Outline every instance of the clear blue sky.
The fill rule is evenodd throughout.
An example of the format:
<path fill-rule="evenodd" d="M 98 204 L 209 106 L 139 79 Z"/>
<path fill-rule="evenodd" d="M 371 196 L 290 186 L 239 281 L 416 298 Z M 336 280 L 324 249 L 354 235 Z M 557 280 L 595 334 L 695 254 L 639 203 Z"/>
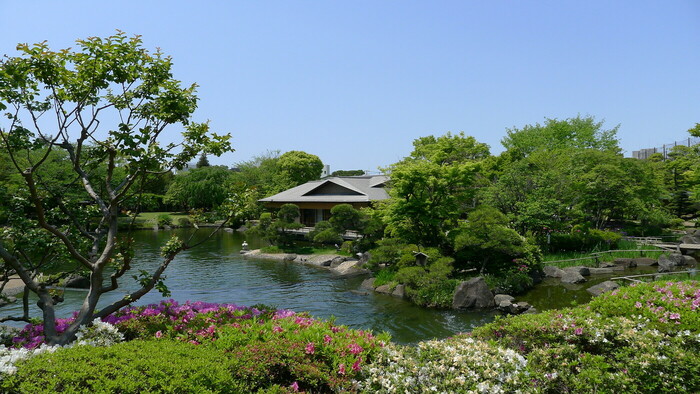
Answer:
<path fill-rule="evenodd" d="M 174 58 L 176 79 L 199 83 L 200 106 L 195 118 L 210 121 L 216 130 L 232 133 L 236 152 L 210 161 L 229 166 L 270 150 L 302 150 L 317 155 L 334 169 L 375 169 L 395 162 L 410 152 L 414 138 L 462 131 L 491 146 L 492 153 L 498 153 L 507 128 L 542 122 L 545 117 L 560 118 L 591 114 L 611 127 L 620 124 L 619 139 L 628 156 L 635 149 L 657 146 L 687 137 L 686 130 L 700 120 L 700 1 L 684 1 L 346 1 L 14 1 L 0 0 L 0 53 L 14 55 L 16 43 L 48 40 L 54 49 L 71 46 L 76 38 L 111 35 L 116 29 L 143 36 L 147 48 L 159 47 Z"/>

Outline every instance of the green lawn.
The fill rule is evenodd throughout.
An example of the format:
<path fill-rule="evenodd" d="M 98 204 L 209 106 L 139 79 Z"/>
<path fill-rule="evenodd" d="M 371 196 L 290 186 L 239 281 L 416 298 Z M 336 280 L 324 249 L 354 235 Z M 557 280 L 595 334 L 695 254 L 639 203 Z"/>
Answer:
<path fill-rule="evenodd" d="M 134 225 L 136 229 L 143 228 L 153 228 L 156 223 L 156 220 L 159 215 L 168 214 L 172 219 L 172 223 L 177 224 L 180 218 L 189 218 L 189 215 L 185 212 L 142 212 L 137 216 L 135 220 Z M 125 216 L 119 217 L 119 222 L 120 226 L 127 226 L 130 222 L 132 218 Z"/>

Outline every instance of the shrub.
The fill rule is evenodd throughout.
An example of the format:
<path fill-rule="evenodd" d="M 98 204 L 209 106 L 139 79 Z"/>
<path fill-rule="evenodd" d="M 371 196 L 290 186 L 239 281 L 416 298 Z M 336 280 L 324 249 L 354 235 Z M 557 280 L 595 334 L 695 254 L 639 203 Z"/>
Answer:
<path fill-rule="evenodd" d="M 436 340 L 419 343 L 416 347 L 396 346 L 387 346 L 379 355 L 376 362 L 363 368 L 363 380 L 359 384 L 361 391 L 368 393 L 413 393 L 436 392 L 518 392 L 529 385 L 530 381 L 525 372 L 526 360 L 513 350 L 505 349 L 466 337 L 460 337 L 441 341 Z"/>
<path fill-rule="evenodd" d="M 533 391 L 544 392 L 588 392 L 593 388 L 602 392 L 697 392 L 700 388 L 700 327 L 697 310 L 700 305 L 700 287 L 698 282 L 673 283 L 657 282 L 629 287 L 598 297 L 588 305 L 559 311 L 549 311 L 535 315 L 524 315 L 501 319 L 472 331 L 475 337 L 517 350 L 528 358 L 528 371 L 534 384 Z"/>
<path fill-rule="evenodd" d="M 191 227 L 192 224 L 189 218 L 183 217 L 182 217 L 178 219 L 178 226 L 181 227 Z"/>
<path fill-rule="evenodd" d="M 0 387 L 5 392 L 38 393 L 73 392 L 110 393 L 175 392 L 245 392 L 250 391 L 248 387 L 235 379 L 231 373 L 229 359 L 226 354 L 186 343 L 170 341 L 134 341 L 103 348 L 95 348 L 82 346 L 64 349 L 51 354 L 42 354 L 20 363 L 17 372 L 0 382 Z"/>
<path fill-rule="evenodd" d="M 172 217 L 168 214 L 159 214 L 156 218 L 156 224 L 160 227 L 168 226 L 172 225 L 173 221 Z"/>

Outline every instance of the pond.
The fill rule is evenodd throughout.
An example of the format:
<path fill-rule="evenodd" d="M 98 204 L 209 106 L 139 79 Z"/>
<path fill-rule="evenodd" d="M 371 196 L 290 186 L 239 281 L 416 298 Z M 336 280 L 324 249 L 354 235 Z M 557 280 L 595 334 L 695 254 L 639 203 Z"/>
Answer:
<path fill-rule="evenodd" d="M 446 311 L 418 307 L 406 301 L 391 296 L 358 291 L 364 277 L 342 279 L 321 268 L 294 263 L 246 259 L 239 254 L 245 236 L 237 232 L 219 232 L 204 244 L 180 254 L 166 270 L 166 284 L 172 293 L 172 298 L 182 302 L 189 300 L 245 305 L 264 304 L 279 308 L 310 312 L 312 316 L 325 319 L 334 317 L 336 322 L 357 329 L 370 329 L 376 332 L 389 332 L 395 342 L 412 343 L 427 339 L 447 337 L 459 332 L 464 332 L 493 320 L 495 313 Z M 142 269 L 151 270 L 161 261 L 159 254 L 160 247 L 175 233 L 182 238 L 190 236 L 193 230 L 178 229 L 170 231 L 157 231 L 145 230 L 135 232 L 136 249 L 134 270 Z M 86 291 L 66 289 L 64 296 L 65 301 L 56 308 L 59 317 L 67 317 L 80 306 Z M 136 283 L 131 277 L 123 279 L 123 287 L 102 297 L 101 306 L 120 298 L 128 291 L 136 288 Z M 155 289 L 142 298 L 137 305 L 159 302 L 163 297 Z M 1 314 L 21 314 L 21 303 L 16 303 L 2 308 Z M 252 249 L 261 246 L 259 240 L 246 238 Z M 202 229 L 194 237 L 205 236 L 212 229 Z M 35 306 L 35 316 L 39 312 Z"/>
<path fill-rule="evenodd" d="M 343 279 L 322 268 L 297 263 L 247 259 L 240 255 L 241 244 L 246 239 L 252 249 L 262 246 L 259 240 L 247 238 L 242 233 L 221 231 L 199 247 L 180 253 L 166 271 L 166 283 L 174 299 L 183 302 L 188 300 L 247 305 L 264 304 L 278 308 L 309 312 L 312 316 L 325 319 L 334 317 L 337 323 L 358 329 L 370 329 L 376 332 L 389 332 L 396 343 L 411 343 L 434 338 L 444 338 L 492 321 L 497 313 L 489 311 L 470 312 L 421 308 L 396 297 L 359 290 L 363 277 Z M 610 277 L 655 272 L 657 267 L 641 267 L 637 269 L 603 276 L 590 277 L 587 283 L 580 285 L 562 285 L 558 279 L 547 279 L 526 294 L 517 297 L 517 301 L 526 301 L 541 311 L 586 303 L 592 298 L 585 289 Z M 134 270 L 143 269 L 151 271 L 161 262 L 159 249 L 174 233 L 184 239 L 194 233 L 190 228 L 168 231 L 135 231 L 136 250 Z M 63 301 L 57 308 L 58 317 L 67 317 L 80 306 L 86 291 L 66 289 Z M 136 281 L 128 277 L 117 291 L 103 295 L 101 306 L 116 300 L 136 288 Z M 154 289 L 136 304 L 157 303 L 164 298 Z M 1 314 L 21 314 L 20 302 L 2 308 Z M 194 234 L 195 240 L 208 235 L 213 230 L 204 228 Z M 37 308 L 33 306 L 35 316 L 40 316 Z M 35 306 L 36 298 L 30 303 Z"/>

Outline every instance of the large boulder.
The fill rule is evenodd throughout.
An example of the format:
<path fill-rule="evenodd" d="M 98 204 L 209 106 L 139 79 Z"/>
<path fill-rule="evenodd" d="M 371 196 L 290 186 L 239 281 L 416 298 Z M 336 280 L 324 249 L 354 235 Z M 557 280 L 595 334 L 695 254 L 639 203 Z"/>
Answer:
<path fill-rule="evenodd" d="M 490 308 L 495 307 L 494 296 L 485 281 L 483 277 L 476 277 L 464 282 L 460 283 L 455 291 L 453 298 L 453 309 L 486 308 Z"/>
<path fill-rule="evenodd" d="M 369 273 L 369 271 L 361 268 L 360 262 L 356 260 L 351 260 L 344 262 L 336 268 L 330 268 L 331 271 L 339 276 L 348 277 Z"/>
<path fill-rule="evenodd" d="M 603 293 L 617 289 L 620 286 L 616 282 L 612 281 L 606 281 L 599 284 L 593 286 L 587 289 L 588 292 L 594 296 L 598 296 Z"/>
<path fill-rule="evenodd" d="M 555 266 L 547 265 L 546 264 L 543 268 L 543 272 L 547 277 L 560 278 L 566 273 L 561 269 Z"/>
<path fill-rule="evenodd" d="M 617 266 L 621 266 L 625 268 L 633 268 L 637 266 L 635 259 L 631 258 L 617 258 L 613 261 Z"/>
<path fill-rule="evenodd" d="M 334 258 L 329 262 L 329 266 L 333 268 L 335 268 L 339 266 L 344 262 L 348 259 L 347 258 L 342 256 L 339 256 Z"/>
<path fill-rule="evenodd" d="M 65 281 L 64 285 L 68 288 L 89 289 L 90 287 L 90 281 L 87 277 L 80 275 L 70 275 Z"/>
<path fill-rule="evenodd" d="M 515 298 L 509 295 L 505 294 L 498 294 L 494 296 L 494 301 L 496 305 L 500 305 L 502 303 L 500 302 L 506 301 L 512 303 L 515 299 Z"/>
<path fill-rule="evenodd" d="M 681 254 L 673 253 L 668 255 L 664 254 L 661 255 L 658 260 L 658 272 L 662 273 L 663 272 L 671 272 L 675 267 L 683 264 L 683 259 Z"/>
<path fill-rule="evenodd" d="M 373 290 L 374 290 L 374 282 L 376 278 L 372 277 L 371 278 L 365 279 L 362 283 L 360 287 L 364 289 Z"/>
<path fill-rule="evenodd" d="M 388 284 L 384 284 L 384 285 L 379 286 L 374 289 L 375 292 L 385 294 L 390 294 L 393 292 Z"/>
<path fill-rule="evenodd" d="M 700 244 L 700 237 L 693 235 L 686 235 L 682 237 L 681 236 L 680 243 L 685 244 Z"/>
<path fill-rule="evenodd" d="M 697 265 L 697 261 L 694 257 L 687 255 L 682 255 L 683 265 L 685 265 L 693 267 Z"/>
<path fill-rule="evenodd" d="M 563 269 L 563 271 L 568 272 L 572 272 L 580 274 L 582 276 L 590 276 L 590 270 L 588 267 L 582 266 L 577 266 L 573 267 L 567 267 Z"/>
<path fill-rule="evenodd" d="M 294 261 L 297 257 L 297 255 L 295 254 L 288 254 L 283 257 L 283 261 L 288 262 Z"/>
<path fill-rule="evenodd" d="M 634 261 L 636 262 L 637 266 L 653 266 L 658 265 L 658 263 L 657 259 L 638 257 L 640 258 L 635 258 Z"/>
<path fill-rule="evenodd" d="M 586 282 L 586 280 L 580 273 L 568 271 L 565 271 L 565 273 L 561 278 L 562 283 L 575 284 Z"/>
<path fill-rule="evenodd" d="M 394 290 L 391 294 L 396 297 L 403 298 L 405 297 L 405 285 L 401 284 L 400 284 L 396 286 Z"/>

